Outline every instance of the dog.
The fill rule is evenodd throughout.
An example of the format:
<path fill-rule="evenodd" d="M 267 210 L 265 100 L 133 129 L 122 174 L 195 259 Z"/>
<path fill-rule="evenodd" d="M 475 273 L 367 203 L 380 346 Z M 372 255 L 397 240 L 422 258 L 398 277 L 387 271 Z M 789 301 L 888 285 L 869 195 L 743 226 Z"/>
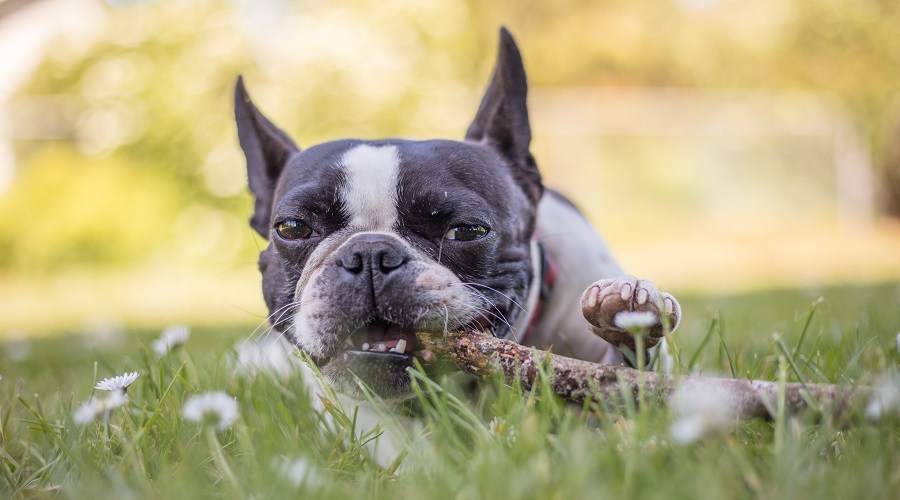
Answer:
<path fill-rule="evenodd" d="M 633 363 L 636 340 L 616 316 L 623 312 L 641 312 L 650 319 L 644 345 L 650 349 L 681 322 L 679 301 L 648 282 L 626 274 L 576 207 L 559 193 L 544 187 L 530 144 L 526 75 L 519 50 L 509 30 L 501 27 L 496 67 L 464 140 L 341 139 L 302 149 L 256 108 L 239 76 L 234 97 L 239 143 L 246 157 L 249 185 L 255 200 L 250 224 L 268 243 L 259 258 L 263 294 L 272 327 L 315 362 L 329 382 L 350 398 L 362 399 L 359 380 L 384 399 L 402 399 L 412 395 L 408 369 L 416 358 L 429 362 L 431 356 L 416 345 L 416 332 L 441 332 L 474 329 L 558 354 L 603 364 Z"/>

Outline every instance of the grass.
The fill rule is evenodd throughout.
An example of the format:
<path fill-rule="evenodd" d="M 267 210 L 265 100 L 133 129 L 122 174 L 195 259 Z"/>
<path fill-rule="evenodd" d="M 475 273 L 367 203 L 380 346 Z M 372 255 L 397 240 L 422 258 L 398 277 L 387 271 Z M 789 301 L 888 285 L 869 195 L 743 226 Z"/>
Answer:
<path fill-rule="evenodd" d="M 407 409 L 417 414 L 428 437 L 393 467 L 381 468 L 365 452 L 366 437 L 353 435 L 354 418 L 325 400 L 324 410 L 315 410 L 299 377 L 263 373 L 255 377 L 237 376 L 230 367 L 231 347 L 248 336 L 248 328 L 195 332 L 184 347 L 159 360 L 148 345 L 158 332 L 132 332 L 118 343 L 98 344 L 80 335 L 35 340 L 26 354 L 23 345 L 8 345 L 0 361 L 0 484 L 4 496 L 138 497 L 252 497 L 413 498 L 742 498 L 893 498 L 900 485 L 900 429 L 896 415 L 872 424 L 859 416 L 841 425 L 808 417 L 746 422 L 691 444 L 676 443 L 668 432 L 674 417 L 664 408 L 649 406 L 618 411 L 567 406 L 550 394 L 545 384 L 528 393 L 496 382 L 484 384 L 476 395 L 466 394 L 452 378 L 416 376 L 419 397 Z M 681 365 L 678 369 L 773 380 L 781 374 L 793 382 L 869 383 L 898 364 L 895 336 L 900 330 L 900 287 L 892 284 L 874 287 L 799 291 L 786 290 L 731 297 L 690 297 L 683 300 L 686 319 L 672 339 Z M 109 420 L 78 427 L 71 418 L 76 406 L 90 396 L 96 380 L 133 370 L 141 371 L 125 406 L 111 413 Z M 218 433 L 181 418 L 181 408 L 190 395 L 221 389 L 236 397 L 241 413 L 234 427 Z"/>

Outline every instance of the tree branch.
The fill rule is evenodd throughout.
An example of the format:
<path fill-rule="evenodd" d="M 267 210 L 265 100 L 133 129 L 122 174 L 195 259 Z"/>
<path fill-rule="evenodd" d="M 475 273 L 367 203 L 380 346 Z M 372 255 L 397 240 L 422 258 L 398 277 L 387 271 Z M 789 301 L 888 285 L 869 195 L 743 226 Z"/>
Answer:
<path fill-rule="evenodd" d="M 588 400 L 615 406 L 622 405 L 628 398 L 637 402 L 641 393 L 646 400 L 665 404 L 671 401 L 676 386 L 676 378 L 670 375 L 638 370 L 619 365 L 603 365 L 552 354 L 478 332 L 461 332 L 443 335 L 419 334 L 418 339 L 421 346 L 435 354 L 437 359 L 450 362 L 462 371 L 483 378 L 500 373 L 508 383 L 519 383 L 527 390 L 533 388 L 539 373 L 539 367 L 543 365 L 553 391 L 562 398 L 577 403 Z M 735 415 L 745 418 L 757 417 L 774 418 L 781 389 L 784 394 L 784 408 L 787 414 L 801 413 L 812 407 L 827 415 L 837 416 L 864 400 L 871 392 L 871 388 L 818 384 L 787 383 L 783 385 L 769 381 L 692 376 L 684 376 L 677 381 L 702 390 L 714 391 L 727 397 Z"/>

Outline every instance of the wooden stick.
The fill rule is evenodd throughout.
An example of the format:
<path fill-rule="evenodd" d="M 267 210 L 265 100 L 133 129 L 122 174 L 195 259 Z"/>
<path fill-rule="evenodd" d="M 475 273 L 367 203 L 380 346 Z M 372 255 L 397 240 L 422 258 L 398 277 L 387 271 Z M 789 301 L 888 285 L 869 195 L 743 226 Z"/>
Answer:
<path fill-rule="evenodd" d="M 446 335 L 418 334 L 418 340 L 425 349 L 434 353 L 439 360 L 449 361 L 461 371 L 483 378 L 500 373 L 508 383 L 520 383 L 523 388 L 530 390 L 536 381 L 541 364 L 549 377 L 550 388 L 560 397 L 576 403 L 582 403 L 587 400 L 615 406 L 623 405 L 626 397 L 638 402 L 640 393 L 647 400 L 665 404 L 671 402 L 677 379 L 670 375 L 637 370 L 621 365 L 603 365 L 552 354 L 478 332 L 461 332 Z M 685 376 L 677 380 L 682 384 L 690 384 L 693 390 L 707 390 L 728 398 L 735 415 L 743 418 L 760 417 L 774 419 L 778 406 L 779 392 L 783 391 L 785 412 L 789 414 L 803 413 L 811 406 L 827 415 L 837 416 L 864 400 L 872 391 L 866 387 L 851 387 L 823 384 L 778 383 L 769 381 L 693 376 Z"/>

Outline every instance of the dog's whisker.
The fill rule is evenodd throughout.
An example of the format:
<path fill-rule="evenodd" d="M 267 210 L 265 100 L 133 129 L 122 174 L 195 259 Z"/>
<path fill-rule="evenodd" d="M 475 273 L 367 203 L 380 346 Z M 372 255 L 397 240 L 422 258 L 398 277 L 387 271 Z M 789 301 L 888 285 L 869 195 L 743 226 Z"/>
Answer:
<path fill-rule="evenodd" d="M 498 316 L 495 316 L 507 326 L 511 330 L 515 330 L 510 322 L 509 318 L 507 318 L 505 312 L 502 310 L 491 301 L 481 292 L 471 287 L 467 286 L 466 291 L 471 294 L 482 299 L 485 303 L 495 310 Z M 513 301 L 510 299 L 511 302 L 515 302 Z M 525 310 L 520 307 L 523 311 Z"/>
<path fill-rule="evenodd" d="M 267 359 L 271 353 L 273 349 L 277 348 L 280 349 L 279 343 L 281 342 L 281 338 L 280 337 L 276 338 L 268 339 L 268 344 L 266 349 L 264 353 L 263 352 L 263 357 Z M 289 347 L 292 349 L 296 349 L 296 346 L 290 345 Z"/>
<path fill-rule="evenodd" d="M 259 323 L 247 336 L 241 343 L 241 346 L 252 340 L 260 333 L 261 328 L 263 333 L 272 327 L 266 325 L 270 322 L 271 314 L 259 322 Z"/>
<path fill-rule="evenodd" d="M 514 330 L 514 327 L 502 313 L 495 313 L 486 308 L 481 308 L 478 312 L 483 315 L 492 317 L 496 319 L 502 323 L 506 326 L 511 330 Z"/>
<path fill-rule="evenodd" d="M 468 294 L 473 303 L 466 302 L 460 299 L 454 299 L 460 302 L 476 309 L 479 314 L 490 314 L 496 317 L 508 325 L 507 319 L 501 309 L 494 304 L 482 293 L 473 289 L 467 289 L 463 291 Z M 490 309 L 497 311 L 494 314 Z"/>
<path fill-rule="evenodd" d="M 494 288 L 483 284 L 471 282 L 462 282 L 463 285 L 468 287 L 477 286 L 483 287 L 500 295 L 508 300 L 515 306 L 527 314 L 527 310 L 509 295 Z"/>
<path fill-rule="evenodd" d="M 481 292 L 472 288 L 467 287 L 465 290 L 466 293 L 470 294 L 470 296 L 476 299 L 480 299 L 486 304 L 495 310 L 506 323 L 507 319 L 503 311 L 496 305 L 491 301 Z M 507 325 L 509 324 L 507 321 Z"/>
<path fill-rule="evenodd" d="M 512 330 L 513 328 L 505 316 L 495 306 L 485 299 L 486 303 L 497 310 L 497 313 L 492 312 L 491 310 L 477 303 L 477 300 L 475 304 L 456 298 L 452 298 L 456 302 L 462 304 L 473 310 L 475 316 L 481 315 L 487 317 L 492 317 L 503 323 Z M 461 327 L 468 322 L 461 320 L 458 316 L 454 315 L 454 318 Z M 485 298 L 473 294 L 472 298 Z"/>
<path fill-rule="evenodd" d="M 239 347 L 243 347 L 245 345 L 249 342 L 257 342 L 261 338 L 274 329 L 271 325 L 267 325 L 264 329 L 262 324 L 254 329 L 249 335 L 240 342 Z"/>
<path fill-rule="evenodd" d="M 263 320 L 260 323 L 240 344 L 243 345 L 257 337 L 261 337 L 267 333 L 274 329 L 274 325 L 281 321 L 284 317 L 283 313 L 292 307 L 299 306 L 299 302 L 291 302 L 278 308 L 270 314 Z M 260 332 L 260 329 L 267 323 L 271 324 Z M 277 319 L 273 321 L 276 315 L 280 315 Z"/>

